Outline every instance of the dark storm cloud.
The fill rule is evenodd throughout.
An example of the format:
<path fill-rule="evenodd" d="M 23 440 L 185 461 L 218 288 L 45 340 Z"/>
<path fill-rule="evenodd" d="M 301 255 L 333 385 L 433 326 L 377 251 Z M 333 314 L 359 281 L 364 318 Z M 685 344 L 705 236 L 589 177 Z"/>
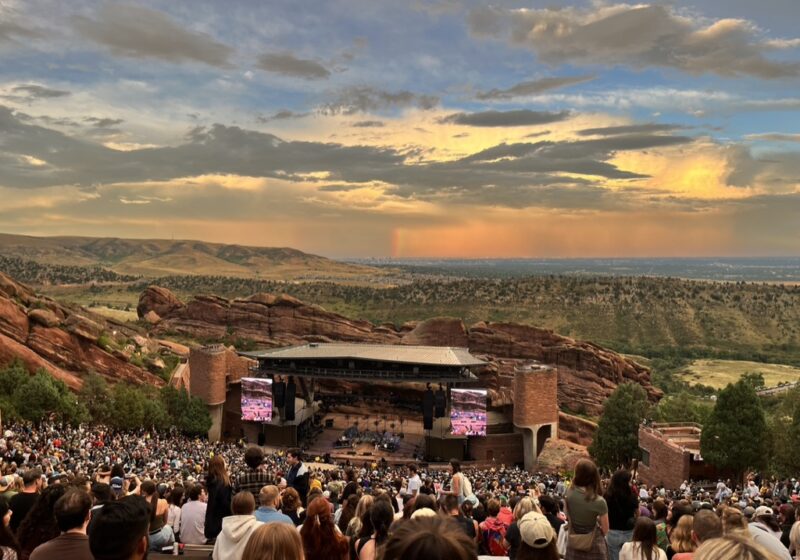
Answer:
<path fill-rule="evenodd" d="M 646 133 L 669 132 L 685 128 L 685 126 L 670 124 L 644 123 L 646 124 L 627 125 L 607 127 L 584 129 L 577 132 L 578 135 L 585 136 L 606 136 L 621 135 L 639 133 Z"/>
<path fill-rule="evenodd" d="M 301 113 L 296 112 L 289 110 L 280 110 L 271 115 L 265 116 L 259 114 L 256 118 L 257 122 L 266 123 L 278 120 L 286 120 L 297 119 L 305 117 L 311 114 L 307 112 Z"/>
<path fill-rule="evenodd" d="M 771 79 L 800 75 L 800 65 L 797 61 L 770 59 L 766 55 L 777 50 L 793 48 L 794 41 L 764 38 L 758 28 L 749 21 L 729 18 L 706 23 L 700 18 L 692 18 L 667 5 L 603 4 L 584 8 L 507 9 L 492 7 L 475 8 L 469 15 L 469 25 L 473 34 L 507 40 L 510 44 L 533 49 L 541 61 L 550 64 L 566 63 L 619 65 L 623 64 L 635 67 L 671 67 L 693 74 L 711 73 L 726 76 L 749 76 Z"/>
<path fill-rule="evenodd" d="M 383 127 L 385 126 L 384 122 L 375 120 L 367 120 L 363 121 L 358 121 L 352 124 L 353 127 L 364 128 L 370 128 Z"/>
<path fill-rule="evenodd" d="M 106 4 L 99 8 L 95 17 L 75 16 L 72 21 L 74 28 L 83 36 L 110 49 L 116 55 L 138 58 L 153 58 L 176 63 L 181 62 L 198 62 L 221 68 L 231 67 L 230 58 L 234 52 L 232 48 L 217 41 L 210 34 L 185 29 L 167 15 L 162 12 L 139 6 L 115 4 Z"/>
<path fill-rule="evenodd" d="M 282 75 L 307 79 L 325 79 L 329 77 L 331 72 L 321 64 L 313 60 L 299 58 L 290 53 L 266 53 L 259 56 L 257 64 L 257 67 L 268 72 L 277 73 Z"/>
<path fill-rule="evenodd" d="M 365 112 L 374 112 L 402 108 L 415 107 L 425 110 L 432 109 L 438 105 L 440 99 L 436 96 L 423 94 L 418 94 L 408 91 L 400 91 L 392 92 L 368 86 L 361 87 L 350 87 L 338 93 L 333 100 L 320 107 L 320 112 L 327 115 L 343 114 L 347 115 Z"/>
<path fill-rule="evenodd" d="M 333 143 L 285 141 L 275 135 L 220 124 L 192 129 L 183 145 L 120 151 L 54 130 L 32 124 L 6 108 L 0 108 L 0 156 L 17 163 L 13 165 L 0 165 L 0 186 L 26 188 L 68 184 L 86 188 L 99 185 L 160 181 L 203 175 L 222 174 L 274 178 L 298 182 L 309 182 L 308 172 L 327 172 L 331 183 L 319 188 L 322 192 L 335 193 L 375 184 L 387 185 L 387 194 L 403 198 L 519 207 L 538 204 L 571 207 L 577 204 L 578 192 L 586 188 L 588 208 L 594 203 L 615 204 L 596 182 L 600 179 L 630 180 L 645 177 L 619 168 L 610 161 L 615 152 L 689 143 L 689 137 L 644 134 L 575 141 L 501 144 L 455 161 L 418 162 L 408 150 L 370 146 L 345 146 Z M 30 157 L 44 161 L 46 165 L 29 164 Z M 563 188 L 565 199 L 558 203 L 558 191 Z"/>
<path fill-rule="evenodd" d="M 55 89 L 35 84 L 26 84 L 17 86 L 12 89 L 13 92 L 18 93 L 29 99 L 43 99 L 63 97 L 71 95 L 69 91 Z"/>
<path fill-rule="evenodd" d="M 586 75 L 585 76 L 563 77 L 554 77 L 522 82 L 515 85 L 507 89 L 494 89 L 484 92 L 479 92 L 476 96 L 477 99 L 484 100 L 507 100 L 519 97 L 534 95 L 548 91 L 579 84 L 594 80 L 596 76 Z"/>
<path fill-rule="evenodd" d="M 472 113 L 455 113 L 442 118 L 440 122 L 445 123 L 479 127 L 500 127 L 527 126 L 552 123 L 568 119 L 572 114 L 568 111 L 553 112 L 543 111 L 524 110 L 498 111 L 488 111 Z"/>

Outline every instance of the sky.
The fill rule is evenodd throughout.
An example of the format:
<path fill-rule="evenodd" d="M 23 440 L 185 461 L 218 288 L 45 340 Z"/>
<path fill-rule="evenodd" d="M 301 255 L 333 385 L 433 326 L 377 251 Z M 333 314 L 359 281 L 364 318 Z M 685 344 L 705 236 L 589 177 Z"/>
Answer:
<path fill-rule="evenodd" d="M 627 4 L 611 1 L 574 0 L 471 2 L 466 0 L 174 1 L 122 2 L 0 0 L 0 230 L 5 233 L 190 239 L 263 246 L 286 246 L 333 257 L 556 257 L 800 256 L 800 2 L 796 0 L 706 0 Z"/>

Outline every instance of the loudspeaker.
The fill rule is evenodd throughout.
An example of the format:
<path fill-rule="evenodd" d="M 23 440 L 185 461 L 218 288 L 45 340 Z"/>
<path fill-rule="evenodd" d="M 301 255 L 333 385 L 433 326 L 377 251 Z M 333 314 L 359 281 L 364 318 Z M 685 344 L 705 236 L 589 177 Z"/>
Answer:
<path fill-rule="evenodd" d="M 434 418 L 442 418 L 445 416 L 446 404 L 446 395 L 444 389 L 440 389 L 435 392 L 435 403 Z"/>
<path fill-rule="evenodd" d="M 291 421 L 295 420 L 295 407 L 296 385 L 292 380 L 286 385 L 285 400 L 283 419 L 287 421 Z"/>
<path fill-rule="evenodd" d="M 423 395 L 423 428 L 430 431 L 433 427 L 434 399 L 433 390 L 427 389 Z"/>
<path fill-rule="evenodd" d="M 285 382 L 281 381 L 275 381 L 272 385 L 273 403 L 273 407 L 280 409 L 284 407 L 285 403 L 285 396 L 286 386 Z"/>

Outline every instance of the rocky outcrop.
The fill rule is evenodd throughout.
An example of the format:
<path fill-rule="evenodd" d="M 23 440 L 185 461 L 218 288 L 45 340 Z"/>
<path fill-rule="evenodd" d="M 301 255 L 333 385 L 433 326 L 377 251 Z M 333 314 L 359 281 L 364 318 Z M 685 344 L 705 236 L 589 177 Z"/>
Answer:
<path fill-rule="evenodd" d="M 144 318 L 148 311 L 153 311 L 156 315 L 161 316 L 168 314 L 174 310 L 183 306 L 183 303 L 168 289 L 157 286 L 150 286 L 141 294 L 139 303 L 137 307 L 137 314 L 139 318 Z"/>
<path fill-rule="evenodd" d="M 0 272 L 0 366 L 15 359 L 21 360 L 31 372 L 42 368 L 74 390 L 79 389 L 82 383 L 81 375 L 88 371 L 95 371 L 111 382 L 124 381 L 140 384 L 164 385 L 163 380 L 145 369 L 128 362 L 123 351 L 126 341 L 138 334 L 119 324 L 111 325 L 102 317 L 87 310 L 62 305 L 48 298 L 37 296 L 33 291 Z M 115 348 L 99 346 L 98 342 L 104 334 Z"/>
<path fill-rule="evenodd" d="M 597 424 L 589 420 L 562 412 L 560 412 L 559 417 L 558 438 L 570 441 L 587 447 L 591 444 L 597 429 Z"/>
<path fill-rule="evenodd" d="M 367 321 L 350 319 L 288 296 L 259 293 L 244 299 L 229 300 L 215 296 L 197 296 L 185 304 L 175 303 L 176 297 L 163 288 L 150 287 L 143 293 L 137 308 L 141 316 L 155 311 L 150 302 L 172 301 L 172 312 L 161 314 L 153 333 L 177 333 L 202 341 L 218 341 L 230 336 L 251 340 L 265 347 L 328 341 L 468 347 L 472 353 L 487 360 L 487 366 L 478 372 L 481 384 L 488 389 L 491 406 L 500 407 L 513 403 L 513 371 L 525 362 L 537 361 L 557 367 L 559 372 L 558 399 L 563 409 L 599 416 L 604 401 L 623 381 L 641 384 L 653 401 L 662 395 L 651 383 L 649 370 L 628 358 L 594 344 L 559 335 L 550 330 L 512 323 L 480 322 L 468 327 L 458 318 L 439 318 L 407 323 L 398 328 L 390 324 L 375 325 Z"/>

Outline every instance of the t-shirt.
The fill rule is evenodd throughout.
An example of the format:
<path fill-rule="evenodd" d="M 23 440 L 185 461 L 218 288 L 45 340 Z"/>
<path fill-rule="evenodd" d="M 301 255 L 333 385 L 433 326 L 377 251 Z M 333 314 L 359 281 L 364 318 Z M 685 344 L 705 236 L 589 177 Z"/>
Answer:
<path fill-rule="evenodd" d="M 13 497 L 10 501 L 9 506 L 13 513 L 10 522 L 10 529 L 15 533 L 21 523 L 35 503 L 39 495 L 38 493 L 29 493 L 21 492 Z"/>
<path fill-rule="evenodd" d="M 582 488 L 573 486 L 566 492 L 567 511 L 571 527 L 578 533 L 582 533 L 591 532 L 596 525 L 599 517 L 608 513 L 608 508 L 605 499 L 601 496 L 597 496 L 592 500 L 586 501 L 586 491 Z"/>
<path fill-rule="evenodd" d="M 610 497 L 606 498 L 608 508 L 609 520 L 609 526 L 610 530 L 627 531 L 633 530 L 635 522 L 635 513 L 639 506 L 638 501 L 632 494 L 628 500 L 621 500 Z"/>
<path fill-rule="evenodd" d="M 407 491 L 408 495 L 412 495 L 416 492 L 418 493 L 422 485 L 421 480 L 418 474 L 413 475 L 415 476 L 408 478 Z"/>
<path fill-rule="evenodd" d="M 36 547 L 31 554 L 28 560 L 50 560 L 57 558 L 60 560 L 94 560 L 90 550 L 88 537 L 84 534 L 70 533 L 64 533 L 57 537 Z"/>

